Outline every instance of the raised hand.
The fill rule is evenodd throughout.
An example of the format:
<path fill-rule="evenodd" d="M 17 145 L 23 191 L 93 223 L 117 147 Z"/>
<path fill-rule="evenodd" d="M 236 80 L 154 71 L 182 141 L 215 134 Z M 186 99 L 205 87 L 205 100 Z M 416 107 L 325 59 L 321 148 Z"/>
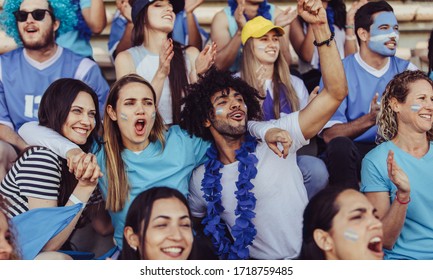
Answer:
<path fill-rule="evenodd" d="M 120 8 L 119 10 L 122 15 L 130 22 L 132 22 L 131 11 L 132 13 L 132 8 L 127 0 L 123 0 L 121 3 Z"/>
<path fill-rule="evenodd" d="M 320 0 L 298 0 L 297 10 L 299 15 L 308 23 L 311 24 L 323 24 L 327 22 L 326 12 L 322 5 L 322 1 Z"/>
<path fill-rule="evenodd" d="M 297 10 L 291 7 L 288 7 L 288 8 L 278 15 L 275 19 L 275 25 L 283 27 L 290 25 L 290 24 L 297 16 Z"/>
<path fill-rule="evenodd" d="M 265 136 L 265 140 L 269 148 L 276 154 L 280 157 L 286 158 L 288 154 L 293 141 L 292 140 L 288 131 L 282 129 L 276 128 L 272 128 L 267 131 Z M 279 149 L 278 144 L 279 143 L 282 145 L 283 149 L 281 150 Z"/>
<path fill-rule="evenodd" d="M 185 3 L 184 8 L 185 12 L 190 13 L 191 13 L 199 6 L 205 1 L 203 0 L 185 0 Z"/>
<path fill-rule="evenodd" d="M 354 1 L 351 6 L 346 15 L 346 24 L 349 25 L 354 25 L 354 18 L 357 11 L 357 10 L 365 4 L 368 3 L 368 0 L 361 0 L 359 1 Z"/>
<path fill-rule="evenodd" d="M 239 30 L 242 30 L 245 25 L 247 21 L 244 15 L 245 6 L 245 0 L 238 0 L 238 5 L 234 13 L 234 16 Z"/>
<path fill-rule="evenodd" d="M 217 47 L 215 42 L 211 43 L 213 44 L 209 44 L 205 46 L 205 47 L 200 53 L 197 57 L 195 61 L 195 65 L 197 74 L 202 74 L 204 73 L 214 64 L 216 56 L 217 51 Z"/>
<path fill-rule="evenodd" d="M 387 161 L 387 165 L 388 175 L 390 179 L 394 184 L 397 188 L 399 192 L 399 194 L 409 197 L 410 189 L 410 185 L 408 177 L 404 171 L 398 166 L 394 158 L 394 153 L 391 149 L 388 154 Z"/>
<path fill-rule="evenodd" d="M 173 47 L 173 43 L 172 39 L 168 38 L 170 39 L 164 39 L 163 46 L 161 49 L 159 57 L 159 66 L 157 71 L 162 74 L 166 76 L 168 76 L 170 72 L 170 64 L 172 59 L 174 55 Z"/>

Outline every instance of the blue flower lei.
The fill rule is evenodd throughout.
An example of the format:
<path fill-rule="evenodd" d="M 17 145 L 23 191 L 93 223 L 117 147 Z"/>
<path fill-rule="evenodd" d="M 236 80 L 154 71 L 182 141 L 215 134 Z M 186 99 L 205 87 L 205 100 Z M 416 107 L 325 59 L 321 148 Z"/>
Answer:
<path fill-rule="evenodd" d="M 205 164 L 205 172 L 202 184 L 203 197 L 207 203 L 207 216 L 203 219 L 202 224 L 205 225 L 204 232 L 207 236 L 211 236 L 212 242 L 218 256 L 222 259 L 249 259 L 249 250 L 248 246 L 252 244 L 257 232 L 254 225 L 251 220 L 255 217 L 255 211 L 256 199 L 254 195 L 251 191 L 255 186 L 249 181 L 256 177 L 257 171 L 255 165 L 258 161 L 257 157 L 253 154 L 257 144 L 256 139 L 247 134 L 241 148 L 236 151 L 236 158 L 239 162 L 238 166 L 239 176 L 236 184 L 237 190 L 235 193 L 237 200 L 237 206 L 235 210 L 236 219 L 235 225 L 230 229 L 234 240 L 233 245 L 230 239 L 226 235 L 226 225 L 220 215 L 224 210 L 221 200 L 222 195 L 221 192 L 223 188 L 220 181 L 222 175 L 219 170 L 224 166 L 218 159 L 218 153 L 214 143 L 207 150 L 208 161 Z"/>

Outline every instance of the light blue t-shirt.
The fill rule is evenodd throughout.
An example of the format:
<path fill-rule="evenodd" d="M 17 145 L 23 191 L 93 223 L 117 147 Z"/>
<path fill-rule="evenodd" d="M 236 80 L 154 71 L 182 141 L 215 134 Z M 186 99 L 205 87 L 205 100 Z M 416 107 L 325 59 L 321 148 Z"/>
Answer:
<path fill-rule="evenodd" d="M 389 62 L 388 69 L 382 73 L 376 70 L 374 74 L 371 66 L 366 65 L 360 58 L 359 53 L 355 53 L 342 60 L 346 76 L 348 87 L 348 95 L 341 104 L 324 128 L 328 128 L 337 123 L 347 123 L 355 120 L 369 113 L 371 101 L 376 93 L 378 93 L 378 101 L 380 101 L 382 95 L 389 81 L 396 75 L 408 69 L 409 61 L 404 60 L 394 56 L 389 58 Z M 353 141 L 360 142 L 374 143 L 377 132 L 377 125 L 371 127 Z M 323 79 L 320 80 L 320 88 L 323 89 Z"/>
<path fill-rule="evenodd" d="M 80 37 L 79 32 L 75 30 L 73 30 L 58 36 L 56 40 L 56 43 L 61 46 L 69 49 L 76 53 L 85 57 L 93 57 L 93 51 L 90 42 Z M 90 8 L 91 4 L 91 0 L 80 0 L 80 6 L 81 10 L 85 9 Z"/>
<path fill-rule="evenodd" d="M 429 76 L 430 79 L 433 80 L 433 71 L 432 71 Z"/>
<path fill-rule="evenodd" d="M 41 63 L 32 59 L 27 55 L 23 48 L 19 48 L 0 56 L 0 123 L 8 126 L 17 131 L 23 123 L 37 120 L 39 106 L 43 94 L 51 83 L 60 78 L 73 78 L 81 80 L 91 87 L 98 94 L 99 108 L 102 115 L 103 115 L 105 101 L 109 90 L 109 86 L 102 74 L 100 69 L 96 63 L 89 59 L 78 55 L 69 50 L 59 47 L 53 57 L 46 61 Z"/>
<path fill-rule="evenodd" d="M 187 197 L 188 191 L 188 186 L 192 171 L 196 167 L 204 163 L 206 151 L 210 144 L 202 139 L 197 137 L 190 137 L 187 132 L 183 130 L 178 126 L 174 124 L 165 135 L 166 143 L 165 147 L 162 152 L 160 142 L 151 142 L 141 153 L 137 154 L 127 149 L 122 152 L 122 156 L 127 172 L 127 176 L 130 187 L 129 198 L 126 202 L 124 208 L 118 212 L 109 211 L 111 216 L 113 225 L 115 230 L 114 235 L 115 241 L 119 248 L 122 248 L 124 225 L 126 218 L 127 212 L 132 202 L 138 194 L 152 187 L 164 186 L 177 189 Z M 98 185 L 105 200 L 107 199 L 108 186 L 107 177 L 105 176 L 99 180 Z M 97 160 L 103 174 L 106 174 L 105 154 L 102 148 L 97 154 Z"/>
<path fill-rule="evenodd" d="M 390 193 L 390 204 L 395 198 L 396 187 L 391 181 L 388 176 L 386 160 L 389 150 L 393 150 L 395 159 L 397 163 L 407 175 L 409 179 L 411 191 L 411 200 L 408 206 L 406 217 L 401 233 L 392 250 L 388 250 L 384 249 L 386 259 L 433 259 L 433 213 L 432 209 L 433 201 L 433 174 L 432 170 L 433 162 L 433 150 L 432 146 L 433 142 L 430 142 L 430 149 L 424 157 L 418 159 L 402 150 L 391 141 L 388 141 L 381 144 L 368 153 L 362 161 L 361 178 L 361 192 L 385 192 Z"/>

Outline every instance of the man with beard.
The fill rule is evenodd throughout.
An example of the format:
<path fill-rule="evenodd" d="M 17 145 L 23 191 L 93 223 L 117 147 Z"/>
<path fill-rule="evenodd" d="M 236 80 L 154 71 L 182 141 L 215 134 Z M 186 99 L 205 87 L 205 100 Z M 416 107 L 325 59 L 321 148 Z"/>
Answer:
<path fill-rule="evenodd" d="M 340 187 L 350 187 L 358 189 L 359 185 L 361 162 L 363 158 L 370 150 L 376 146 L 375 141 L 377 129 L 376 118 L 380 108 L 380 100 L 387 84 L 395 75 L 406 70 L 415 70 L 416 66 L 395 56 L 399 36 L 398 23 L 391 6 L 384 1 L 370 2 L 361 7 L 355 14 L 355 30 L 360 48 L 359 52 L 345 58 L 343 62 L 349 89 L 348 95 L 331 119 L 325 126 L 323 132 L 319 134 L 324 140 L 327 145 L 323 158 L 328 168 L 329 174 L 329 184 Z"/>
<path fill-rule="evenodd" d="M 298 0 L 298 13 L 312 26 L 321 61 L 325 87 L 321 93 L 302 110 L 290 114 L 272 122 L 278 128 L 288 130 L 292 140 L 287 159 L 278 157 L 261 142 L 257 143 L 246 131 L 247 121 L 260 119 L 262 113 L 259 102 L 259 93 L 240 78 L 233 77 L 229 72 L 220 72 L 213 69 L 200 78 L 198 82 L 189 86 L 184 108 L 181 117 L 181 126 L 191 134 L 213 142 L 207 153 L 209 160 L 194 171 L 190 184 L 189 203 L 194 217 L 201 219 L 204 226 L 204 233 L 211 238 L 216 254 L 222 259 L 292 259 L 298 255 L 301 245 L 303 211 L 308 201 L 302 175 L 296 163 L 296 151 L 304 145 L 320 130 L 333 114 L 347 94 L 347 87 L 343 67 L 333 37 L 328 27 L 326 14 L 320 0 L 308 1 Z M 227 235 L 226 226 L 231 233 Z"/>
<path fill-rule="evenodd" d="M 101 111 L 102 110 L 109 88 L 97 64 L 93 61 L 75 54 L 70 51 L 59 46 L 55 42 L 55 37 L 72 29 L 75 17 L 70 0 L 6 0 L 3 9 L 1 26 L 21 47 L 0 56 L 0 180 L 4 177 L 11 164 L 16 158 L 18 153 L 28 146 L 25 142 L 16 132 L 23 123 L 33 120 L 37 120 L 37 110 L 43 93 L 52 82 L 60 78 L 74 78 L 84 81 L 98 94 Z"/>

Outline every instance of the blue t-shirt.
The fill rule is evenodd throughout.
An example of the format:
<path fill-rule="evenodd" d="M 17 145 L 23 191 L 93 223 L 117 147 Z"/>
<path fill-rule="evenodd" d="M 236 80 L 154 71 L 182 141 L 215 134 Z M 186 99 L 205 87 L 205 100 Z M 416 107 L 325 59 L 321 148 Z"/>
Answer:
<path fill-rule="evenodd" d="M 386 161 L 389 150 L 393 150 L 395 159 L 397 163 L 407 175 L 409 179 L 411 191 L 411 201 L 408 205 L 406 217 L 401 233 L 392 250 L 388 250 L 384 249 L 385 255 L 385 259 L 433 259 L 433 213 L 432 209 L 433 201 L 433 174 L 432 170 L 433 162 L 433 142 L 430 142 L 430 148 L 426 155 L 419 159 L 412 156 L 399 148 L 392 141 L 388 141 L 381 144 L 368 153 L 362 161 L 361 178 L 361 192 L 386 192 L 390 194 L 390 204 L 395 198 L 396 187 L 391 181 L 388 176 L 387 165 Z"/>
<path fill-rule="evenodd" d="M 76 53 L 85 57 L 93 57 L 93 52 L 92 47 L 90 41 L 86 40 L 80 36 L 79 31 L 73 30 L 66 33 L 59 35 L 56 40 L 56 43 L 61 46 L 69 49 Z M 91 0 L 79 0 L 80 9 L 83 10 L 91 7 Z"/>
<path fill-rule="evenodd" d="M 119 10 L 117 10 L 113 18 L 111 25 L 110 33 L 108 43 L 108 50 L 111 56 L 113 57 L 114 52 L 118 44 L 122 38 L 126 28 L 127 23 L 128 23 L 127 19 L 123 16 L 121 14 Z"/>
<path fill-rule="evenodd" d="M 390 57 L 388 70 L 380 76 L 376 76 L 374 75 L 358 62 L 355 56 L 360 54 L 354 54 L 343 59 L 343 64 L 346 76 L 348 87 L 348 95 L 343 101 L 328 123 L 325 128 L 330 127 L 328 124 L 333 123 L 347 123 L 355 120 L 369 113 L 371 101 L 376 93 L 378 93 L 378 102 L 380 100 L 388 82 L 397 74 L 407 70 L 410 62 L 394 56 Z M 365 132 L 353 140 L 357 142 L 363 142 L 374 143 L 375 141 L 377 130 L 377 126 L 372 126 Z M 323 89 L 323 80 L 321 79 L 320 84 L 320 88 Z"/>
<path fill-rule="evenodd" d="M 135 153 L 127 149 L 122 152 L 122 156 L 127 172 L 127 176 L 130 187 L 129 198 L 126 202 L 124 208 L 118 212 L 110 212 L 115 231 L 114 236 L 118 248 L 122 248 L 124 224 L 126 219 L 127 212 L 132 202 L 137 195 L 151 187 L 164 186 L 176 189 L 186 196 L 188 193 L 188 186 L 192 171 L 196 167 L 204 163 L 206 151 L 210 144 L 202 139 L 195 137 L 190 137 L 187 132 L 183 130 L 178 126 L 174 124 L 165 135 L 166 143 L 164 150 L 161 150 L 161 144 L 158 142 L 152 142 L 140 153 Z M 106 169 L 105 154 L 102 148 L 97 154 L 97 160 L 103 174 L 106 174 Z M 107 199 L 108 186 L 107 177 L 105 176 L 99 180 L 99 187 L 105 200 Z"/>
<path fill-rule="evenodd" d="M 41 63 L 34 60 L 27 56 L 22 47 L 0 56 L 0 123 L 8 126 L 17 131 L 23 123 L 37 120 L 38 110 L 42 95 L 51 83 L 60 78 L 73 78 L 81 80 L 87 84 L 97 93 L 98 97 L 100 111 L 103 115 L 105 101 L 109 90 L 109 86 L 104 78 L 98 65 L 92 60 L 85 58 L 59 46 L 55 55 L 47 61 Z"/>

